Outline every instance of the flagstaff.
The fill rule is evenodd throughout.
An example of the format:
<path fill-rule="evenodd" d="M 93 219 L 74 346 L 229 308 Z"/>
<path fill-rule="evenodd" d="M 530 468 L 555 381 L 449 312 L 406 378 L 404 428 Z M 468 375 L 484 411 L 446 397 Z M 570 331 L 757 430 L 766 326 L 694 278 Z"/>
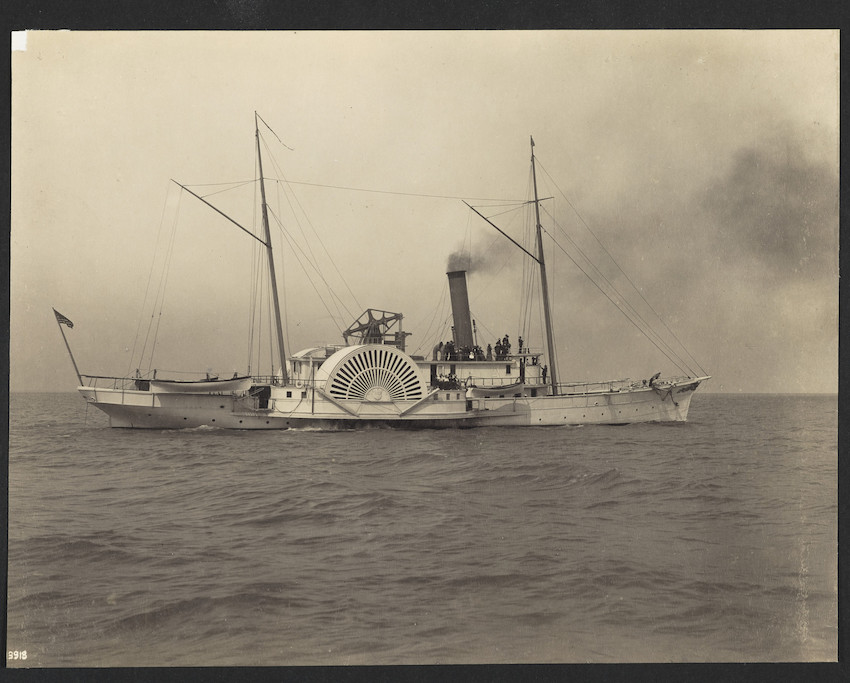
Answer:
<path fill-rule="evenodd" d="M 55 308 L 53 310 L 59 328 L 74 368 L 78 378 L 79 386 L 83 385 L 82 379 L 65 334 L 62 328 L 63 324 L 73 329 L 73 322 L 63 315 L 57 312 Z"/>

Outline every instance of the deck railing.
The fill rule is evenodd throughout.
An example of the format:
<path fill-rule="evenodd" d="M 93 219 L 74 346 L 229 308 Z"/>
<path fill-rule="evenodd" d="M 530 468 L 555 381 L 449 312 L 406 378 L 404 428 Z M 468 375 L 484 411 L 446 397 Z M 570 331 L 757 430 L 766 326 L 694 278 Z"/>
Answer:
<path fill-rule="evenodd" d="M 129 390 L 136 389 L 135 381 L 146 381 L 139 378 L 128 377 L 108 376 L 82 375 L 83 385 L 90 388 L 113 389 Z"/>

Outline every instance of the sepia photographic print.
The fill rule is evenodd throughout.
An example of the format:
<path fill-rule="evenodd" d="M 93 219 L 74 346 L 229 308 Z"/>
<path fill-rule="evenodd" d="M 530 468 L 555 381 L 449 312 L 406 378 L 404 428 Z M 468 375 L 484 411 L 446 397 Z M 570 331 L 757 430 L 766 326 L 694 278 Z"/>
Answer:
<path fill-rule="evenodd" d="M 264 31 L 21 31 L 12 34 L 8 584 L 6 666 L 31 668 L 230 666 L 834 662 L 838 659 L 838 396 L 839 34 L 838 30 Z"/>

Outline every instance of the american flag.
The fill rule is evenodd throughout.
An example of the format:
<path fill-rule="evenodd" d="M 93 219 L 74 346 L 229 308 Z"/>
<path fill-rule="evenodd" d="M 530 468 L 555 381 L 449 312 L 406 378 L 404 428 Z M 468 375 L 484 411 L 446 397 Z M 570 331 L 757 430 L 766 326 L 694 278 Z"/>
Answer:
<path fill-rule="evenodd" d="M 58 323 L 66 325 L 70 328 L 73 328 L 73 322 L 69 319 L 55 310 L 53 309 Z"/>

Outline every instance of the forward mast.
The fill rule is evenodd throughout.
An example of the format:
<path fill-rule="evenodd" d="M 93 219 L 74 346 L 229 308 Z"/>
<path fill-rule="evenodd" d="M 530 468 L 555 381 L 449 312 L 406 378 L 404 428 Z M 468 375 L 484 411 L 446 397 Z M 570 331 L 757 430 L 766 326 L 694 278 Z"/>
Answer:
<path fill-rule="evenodd" d="M 265 242 L 273 301 L 273 305 L 278 346 L 278 361 L 283 385 L 288 384 L 288 373 L 286 365 L 283 326 L 280 309 L 279 300 L 268 215 L 262 163 L 261 147 L 258 124 L 258 115 L 255 110 L 255 129 L 260 187 L 261 195 L 262 219 L 265 238 Z"/>
<path fill-rule="evenodd" d="M 549 375 L 552 395 L 558 395 L 558 385 L 557 380 L 558 376 L 549 298 L 547 277 L 545 265 L 544 250 L 542 240 L 542 228 L 540 220 L 539 201 L 536 178 L 536 169 L 533 137 L 530 136 L 532 175 L 533 179 L 536 231 L 537 247 L 538 255 L 536 259 L 539 265 L 541 282 L 542 298 L 547 345 L 547 355 L 549 362 Z"/>

